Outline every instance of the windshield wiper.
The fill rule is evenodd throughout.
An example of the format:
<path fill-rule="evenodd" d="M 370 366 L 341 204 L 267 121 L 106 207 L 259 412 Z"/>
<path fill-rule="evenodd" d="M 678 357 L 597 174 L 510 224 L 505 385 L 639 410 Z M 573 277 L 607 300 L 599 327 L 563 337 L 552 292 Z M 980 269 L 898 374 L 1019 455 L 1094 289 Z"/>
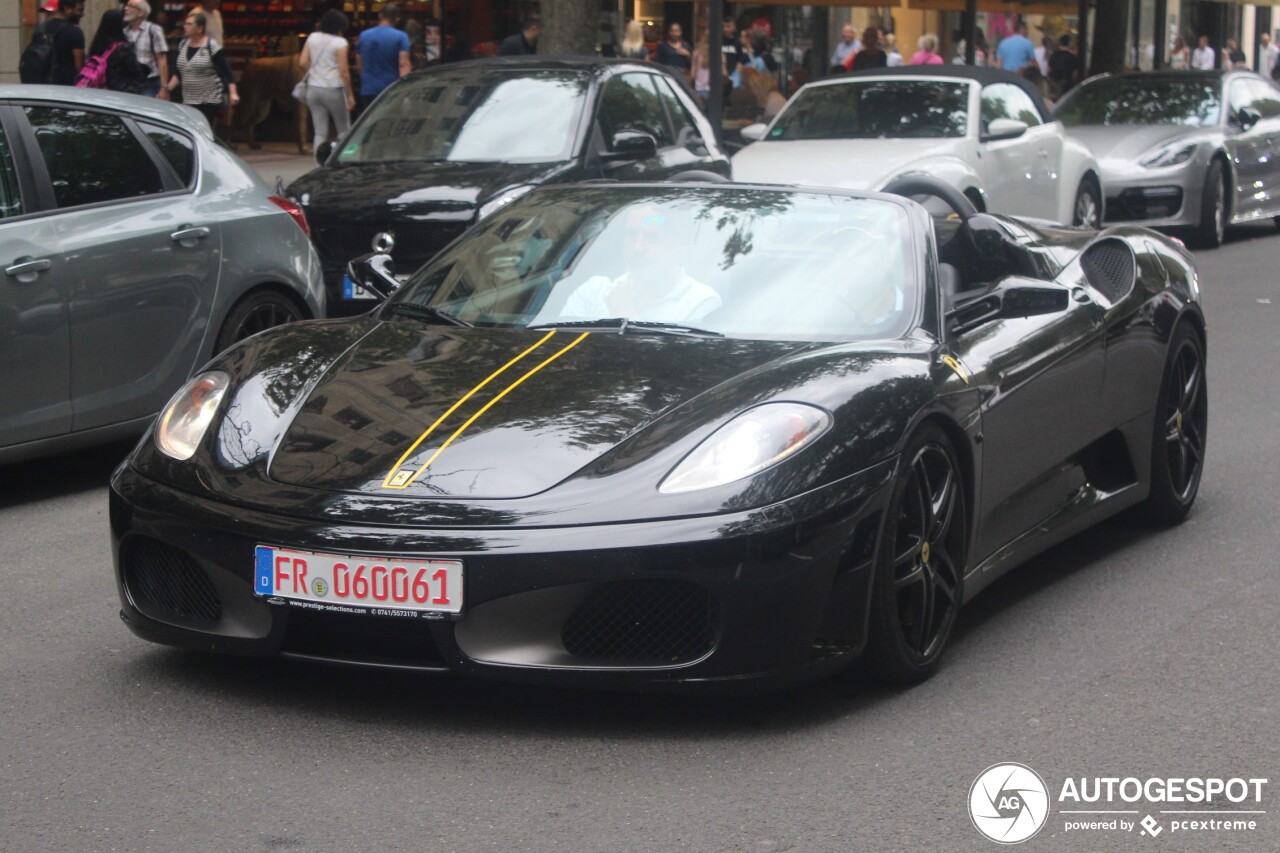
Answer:
<path fill-rule="evenodd" d="M 633 333 L 642 334 L 647 333 L 691 337 L 725 337 L 722 333 L 681 324 L 631 320 L 627 318 L 605 318 L 601 319 L 545 323 L 528 327 L 535 330 L 542 330 L 555 328 L 590 327 L 611 329 L 616 328 L 619 334 Z"/>
<path fill-rule="evenodd" d="M 387 305 L 384 311 L 390 315 L 404 316 L 429 321 L 435 321 L 472 328 L 473 324 L 453 315 L 436 308 L 408 302 L 394 302 Z"/>

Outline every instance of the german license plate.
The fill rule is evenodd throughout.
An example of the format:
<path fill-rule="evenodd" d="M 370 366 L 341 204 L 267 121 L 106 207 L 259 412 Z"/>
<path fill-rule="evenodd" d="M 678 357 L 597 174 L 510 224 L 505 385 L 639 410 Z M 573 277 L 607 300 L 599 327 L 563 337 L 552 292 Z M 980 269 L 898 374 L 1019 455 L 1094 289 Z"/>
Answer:
<path fill-rule="evenodd" d="M 315 609 L 358 609 L 364 613 L 393 616 L 424 615 L 455 615 L 461 613 L 463 601 L 463 567 L 461 561 L 434 559 L 427 560 L 386 556 L 345 556 L 257 545 L 255 556 L 254 593 L 275 603 L 302 602 Z"/>
<path fill-rule="evenodd" d="M 370 292 L 357 283 L 348 275 L 344 273 L 343 278 L 343 299 L 350 300 L 369 300 L 376 299 L 376 295 Z"/>

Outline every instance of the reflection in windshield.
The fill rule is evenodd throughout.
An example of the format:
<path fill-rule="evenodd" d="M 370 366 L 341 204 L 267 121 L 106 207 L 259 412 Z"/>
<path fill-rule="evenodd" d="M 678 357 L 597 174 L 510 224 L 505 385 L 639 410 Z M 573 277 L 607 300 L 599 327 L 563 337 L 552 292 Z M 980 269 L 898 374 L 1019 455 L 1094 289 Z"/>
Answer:
<path fill-rule="evenodd" d="M 536 190 L 478 225 L 459 242 L 421 269 L 392 301 L 427 305 L 478 326 L 521 327 L 605 321 L 622 332 L 629 324 L 662 323 L 695 328 L 732 337 L 810 340 L 899 335 L 913 321 L 918 286 L 909 257 L 910 238 L 904 209 L 891 202 L 807 193 L 715 188 L 576 187 Z"/>
<path fill-rule="evenodd" d="M 813 86 L 802 91 L 778 118 L 767 137 L 770 141 L 816 139 L 937 138 L 963 137 L 967 130 L 968 83 L 892 80 Z"/>
<path fill-rule="evenodd" d="M 1219 123 L 1220 109 L 1219 82 L 1211 78 L 1191 78 L 1170 75 L 1104 79 L 1077 87 L 1057 107 L 1055 114 L 1065 125 L 1166 125 L 1211 126 Z"/>
<path fill-rule="evenodd" d="M 521 77 L 431 75 L 403 82 L 384 96 L 360 122 L 337 158 L 343 164 L 393 161 L 439 161 L 536 163 L 566 161 L 571 155 L 588 81 L 581 75 L 558 71 L 524 71 Z"/>

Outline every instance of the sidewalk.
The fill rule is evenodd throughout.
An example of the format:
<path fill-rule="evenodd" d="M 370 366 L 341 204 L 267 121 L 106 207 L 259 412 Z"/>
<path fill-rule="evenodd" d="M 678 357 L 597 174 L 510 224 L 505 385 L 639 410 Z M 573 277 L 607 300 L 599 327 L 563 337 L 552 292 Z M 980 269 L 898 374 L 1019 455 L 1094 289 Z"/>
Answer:
<path fill-rule="evenodd" d="M 318 167 L 311 154 L 299 155 L 296 144 L 289 142 L 263 142 L 261 149 L 251 150 L 246 144 L 240 143 L 235 153 L 247 163 L 269 184 L 274 187 L 278 176 L 287 187 L 294 179 Z"/>

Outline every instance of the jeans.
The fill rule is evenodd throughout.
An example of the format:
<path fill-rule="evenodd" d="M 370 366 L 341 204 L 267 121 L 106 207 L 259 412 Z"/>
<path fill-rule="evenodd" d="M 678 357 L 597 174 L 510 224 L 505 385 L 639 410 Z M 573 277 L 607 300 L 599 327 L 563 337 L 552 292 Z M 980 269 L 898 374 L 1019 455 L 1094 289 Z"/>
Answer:
<path fill-rule="evenodd" d="M 159 93 L 161 82 L 159 76 L 155 76 L 147 79 L 140 93 L 142 96 L 151 97 L 156 97 Z"/>

